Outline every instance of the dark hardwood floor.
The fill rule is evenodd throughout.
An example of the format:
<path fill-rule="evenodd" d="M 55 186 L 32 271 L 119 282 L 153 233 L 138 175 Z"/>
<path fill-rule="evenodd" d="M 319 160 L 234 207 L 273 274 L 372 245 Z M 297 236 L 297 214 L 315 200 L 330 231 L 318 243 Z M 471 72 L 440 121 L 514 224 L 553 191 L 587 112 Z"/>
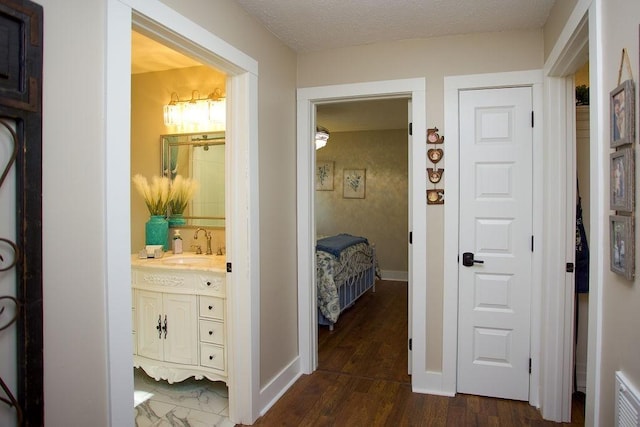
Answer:
<path fill-rule="evenodd" d="M 319 368 L 314 374 L 302 376 L 269 411 L 253 425 L 263 426 L 503 426 L 584 426 L 584 399 L 578 395 L 574 396 L 572 423 L 560 424 L 542 420 L 539 411 L 525 402 L 459 394 L 452 398 L 412 393 L 407 367 L 407 283 L 392 281 L 377 281 L 376 292 L 369 291 L 351 308 L 342 314 L 332 333 L 322 325 L 319 330 Z"/>

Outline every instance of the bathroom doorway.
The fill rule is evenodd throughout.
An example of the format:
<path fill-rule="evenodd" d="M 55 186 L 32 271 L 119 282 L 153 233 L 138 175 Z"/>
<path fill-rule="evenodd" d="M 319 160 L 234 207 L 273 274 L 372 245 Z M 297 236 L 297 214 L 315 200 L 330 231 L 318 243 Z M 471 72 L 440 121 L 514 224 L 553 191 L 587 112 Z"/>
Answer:
<path fill-rule="evenodd" d="M 185 224 L 171 225 L 170 236 L 175 232 L 181 233 L 185 253 L 192 252 L 197 243 L 194 232 L 201 226 L 211 233 L 213 250 L 222 252 L 226 247 L 224 190 L 226 186 L 225 145 L 212 145 L 208 143 L 210 134 L 224 137 L 226 126 L 224 112 L 218 117 L 203 116 L 196 120 L 186 116 L 184 121 L 163 114 L 168 105 L 180 107 L 197 103 L 224 107 L 227 74 L 177 51 L 134 29 L 131 33 L 131 175 L 140 174 L 150 180 L 156 176 L 168 176 L 173 179 L 178 175 L 198 182 L 193 198 L 185 210 Z M 135 426 L 162 420 L 169 422 L 177 419 L 190 424 L 197 424 L 200 419 L 215 420 L 216 425 L 234 425 L 229 419 L 229 395 L 226 382 L 192 378 L 171 384 L 164 379 L 156 380 L 141 367 L 135 367 L 134 372 L 134 409 Z M 134 255 L 145 247 L 145 226 L 149 213 L 140 194 L 134 189 L 131 193 L 131 250 Z M 137 352 L 141 326 L 138 322 L 138 316 L 134 316 L 134 366 L 139 366 L 136 358 L 141 357 Z M 172 148 L 175 152 L 175 160 L 166 171 L 166 155 Z M 208 210 L 214 210 L 218 219 L 206 218 Z M 137 307 L 137 293 L 134 288 L 134 307 Z M 207 144 L 199 143 L 201 139 L 207 140 Z"/>
<path fill-rule="evenodd" d="M 227 128 L 228 149 L 233 160 L 226 194 L 234 194 L 234 203 L 227 204 L 224 216 L 235 220 L 225 225 L 226 232 L 233 236 L 232 243 L 226 245 L 226 262 L 232 264 L 233 273 L 227 273 L 227 313 L 230 319 L 247 318 L 247 322 L 233 322 L 229 327 L 228 346 L 230 353 L 244 355 L 229 368 L 231 372 L 244 372 L 243 376 L 229 375 L 228 380 L 230 397 L 229 418 L 237 423 L 250 423 L 258 417 L 259 376 L 259 344 L 255 308 L 259 303 L 259 268 L 256 261 L 261 256 L 257 240 L 258 212 L 246 210 L 245 205 L 256 206 L 259 195 L 257 171 L 257 109 L 252 101 L 256 101 L 258 74 L 257 61 L 159 1 L 135 2 L 127 0 L 108 1 L 106 25 L 106 78 L 105 125 L 108 143 L 105 148 L 106 166 L 106 192 L 105 203 L 107 254 L 107 317 L 108 327 L 107 348 L 110 418 L 113 425 L 127 425 L 131 423 L 131 395 L 133 391 L 132 356 L 131 287 L 127 285 L 131 280 L 131 226 L 130 199 L 122 200 L 131 190 L 130 160 L 131 138 L 130 132 L 131 66 L 131 29 L 143 30 L 164 44 L 227 72 L 227 117 L 232 119 Z"/>

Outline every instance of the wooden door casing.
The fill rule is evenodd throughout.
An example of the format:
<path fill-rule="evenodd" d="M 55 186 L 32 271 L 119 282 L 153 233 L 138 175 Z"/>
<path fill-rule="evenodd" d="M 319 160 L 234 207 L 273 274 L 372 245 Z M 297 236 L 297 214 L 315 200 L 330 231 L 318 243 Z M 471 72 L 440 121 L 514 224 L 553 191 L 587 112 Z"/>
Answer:
<path fill-rule="evenodd" d="M 15 163 L 16 189 L 16 242 L 18 261 L 16 265 L 16 296 L 20 309 L 16 325 L 17 331 L 17 393 L 18 413 L 22 415 L 17 422 L 23 426 L 44 426 L 43 358 L 42 243 L 42 119 L 43 7 L 28 0 L 0 0 L 0 118 L 14 122 L 18 149 Z"/>

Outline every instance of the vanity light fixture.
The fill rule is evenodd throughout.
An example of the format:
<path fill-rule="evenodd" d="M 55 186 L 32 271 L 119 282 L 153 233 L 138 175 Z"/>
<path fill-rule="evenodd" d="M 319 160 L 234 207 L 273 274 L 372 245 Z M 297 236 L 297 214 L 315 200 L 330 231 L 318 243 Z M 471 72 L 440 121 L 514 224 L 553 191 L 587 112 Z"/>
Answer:
<path fill-rule="evenodd" d="M 170 102 L 163 107 L 164 119 L 164 124 L 168 126 L 196 126 L 201 130 L 224 130 L 226 121 L 226 98 L 222 96 L 222 91 L 218 87 L 205 98 L 200 98 L 198 90 L 192 91 L 191 99 L 184 101 L 180 100 L 177 93 L 172 93 Z"/>
<path fill-rule="evenodd" d="M 330 136 L 330 134 L 329 130 L 321 126 L 317 126 L 316 128 L 315 141 L 315 146 L 316 150 L 317 150 L 324 147 L 327 143 Z"/>

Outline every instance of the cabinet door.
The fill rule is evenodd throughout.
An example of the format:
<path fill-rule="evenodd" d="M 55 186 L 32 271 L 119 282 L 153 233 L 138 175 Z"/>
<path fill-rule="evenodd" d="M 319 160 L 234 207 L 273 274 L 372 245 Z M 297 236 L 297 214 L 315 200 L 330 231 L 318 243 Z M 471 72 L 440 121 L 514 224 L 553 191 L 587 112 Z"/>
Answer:
<path fill-rule="evenodd" d="M 162 325 L 165 326 L 165 314 L 166 316 L 166 336 L 163 331 L 164 347 L 164 361 L 183 364 L 194 365 L 198 363 L 198 322 L 196 296 L 192 295 L 170 294 L 164 294 L 163 302 L 164 313 L 162 319 Z"/>
<path fill-rule="evenodd" d="M 136 301 L 137 331 L 136 331 L 138 347 L 138 355 L 149 358 L 159 360 L 163 360 L 163 340 L 157 328 L 159 319 L 162 315 L 162 293 L 136 290 Z"/>

